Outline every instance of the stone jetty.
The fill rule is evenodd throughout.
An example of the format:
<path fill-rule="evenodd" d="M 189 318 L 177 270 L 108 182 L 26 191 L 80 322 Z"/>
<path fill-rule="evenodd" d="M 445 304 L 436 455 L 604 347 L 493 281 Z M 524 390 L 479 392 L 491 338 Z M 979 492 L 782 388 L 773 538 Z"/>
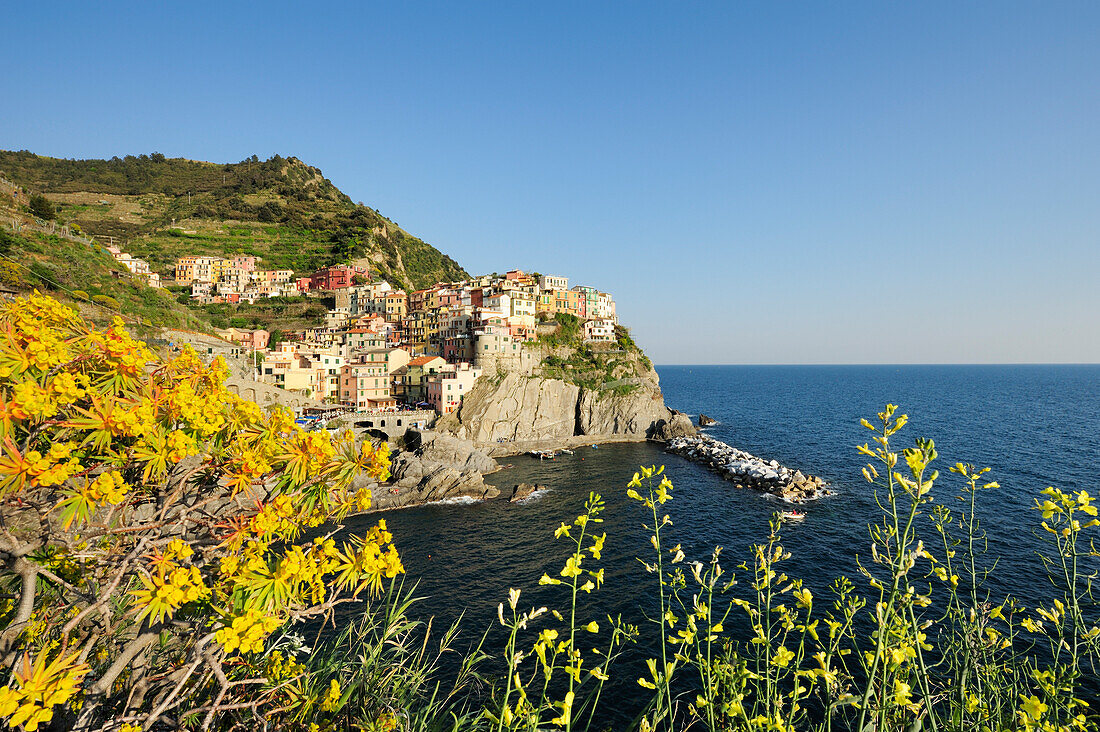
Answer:
<path fill-rule="evenodd" d="M 800 503 L 830 494 L 821 478 L 807 475 L 780 465 L 777 461 L 760 458 L 704 435 L 674 438 L 665 445 L 667 451 L 703 465 L 737 486 L 770 494 L 788 502 Z"/>

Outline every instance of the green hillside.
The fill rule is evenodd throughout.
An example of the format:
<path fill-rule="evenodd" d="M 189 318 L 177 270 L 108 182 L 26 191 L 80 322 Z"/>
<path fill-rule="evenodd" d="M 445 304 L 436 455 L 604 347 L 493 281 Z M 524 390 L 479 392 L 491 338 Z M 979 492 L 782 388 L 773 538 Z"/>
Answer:
<path fill-rule="evenodd" d="M 124 316 L 131 325 L 141 330 L 148 325 L 209 332 L 211 320 L 207 314 L 194 311 L 177 301 L 174 295 L 166 290 L 151 288 L 133 278 L 102 248 L 32 231 L 14 232 L 0 228 L 0 284 L 23 293 L 38 290 L 76 306 L 87 319 L 101 324 L 109 322 L 117 314 Z"/>
<path fill-rule="evenodd" d="M 314 168 L 297 159 L 277 156 L 263 162 L 254 157 L 237 163 L 218 164 L 152 154 L 105 160 L 71 160 L 46 157 L 27 152 L 0 151 L 0 174 L 30 190 L 44 194 L 55 206 L 57 221 L 73 224 L 102 240 L 111 237 L 133 255 L 145 259 L 163 276 L 171 276 L 174 260 L 184 254 L 259 255 L 265 268 L 290 269 L 305 274 L 325 265 L 363 260 L 394 285 L 415 289 L 468 276 L 458 263 L 366 206 L 354 202 Z"/>

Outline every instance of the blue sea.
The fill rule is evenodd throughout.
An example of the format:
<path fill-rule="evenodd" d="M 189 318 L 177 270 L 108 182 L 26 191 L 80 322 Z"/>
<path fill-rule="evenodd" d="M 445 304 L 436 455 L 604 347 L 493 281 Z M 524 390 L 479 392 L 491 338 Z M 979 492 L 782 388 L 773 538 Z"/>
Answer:
<path fill-rule="evenodd" d="M 784 528 L 783 544 L 793 553 L 787 574 L 803 578 L 819 597 L 838 575 L 857 579 L 856 560 L 870 557 L 867 524 L 880 515 L 860 471 L 865 462 L 854 448 L 870 435 L 859 423 L 892 402 L 911 418 L 895 439 L 896 448 L 910 446 L 919 435 L 935 439 L 941 476 L 934 491 L 937 500 L 953 507 L 961 479 L 947 471 L 957 460 L 989 468 L 1000 488 L 982 493 L 979 514 L 989 536 L 988 563 L 998 562 L 987 589 L 996 597 L 1010 593 L 1030 604 L 1049 594 L 1037 553 L 1041 546 L 1034 500 L 1047 485 L 1100 493 L 1095 486 L 1100 463 L 1100 366 L 672 366 L 658 367 L 667 405 L 693 415 L 703 413 L 717 420 L 705 433 L 739 448 L 826 479 L 836 494 L 806 506 L 807 520 Z M 654 580 L 636 559 L 651 553 L 643 508 L 625 497 L 625 485 L 639 465 L 665 464 L 676 489 L 667 509 L 673 521 L 669 536 L 692 559 L 706 560 L 715 546 L 722 546 L 723 564 L 732 572 L 741 561 L 752 562 L 751 546 L 766 539 L 770 517 L 784 504 L 736 487 L 697 465 L 663 452 L 656 444 L 603 445 L 545 462 L 521 455 L 501 462 L 511 465 L 488 479 L 506 490 L 520 482 L 543 483 L 550 488 L 527 501 L 437 505 L 386 513 L 411 581 L 418 582 L 416 614 L 446 623 L 462 616 L 467 639 L 475 640 L 495 622 L 496 607 L 513 587 L 523 589 L 522 604 L 562 606 L 568 598 L 536 583 L 545 571 L 556 577 L 569 551 L 565 541 L 553 538 L 554 528 L 578 514 L 590 492 L 599 492 L 607 503 L 602 527 L 609 535 L 601 563 L 608 577 L 604 588 L 585 600 L 586 619 L 602 620 L 609 613 L 639 624 L 653 611 Z M 937 537 L 928 521 L 921 528 L 926 544 L 936 545 Z M 635 685 L 620 687 L 626 708 L 637 694 Z M 361 529 L 378 518 L 371 515 L 354 520 L 351 530 Z M 643 644 L 626 663 L 629 667 L 647 652 Z"/>

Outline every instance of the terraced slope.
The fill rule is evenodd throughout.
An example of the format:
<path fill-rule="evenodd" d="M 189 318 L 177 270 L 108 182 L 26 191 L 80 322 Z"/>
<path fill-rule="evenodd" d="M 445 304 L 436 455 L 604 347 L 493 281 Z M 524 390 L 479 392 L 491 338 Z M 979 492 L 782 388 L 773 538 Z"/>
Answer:
<path fill-rule="evenodd" d="M 200 162 L 154 154 L 104 160 L 72 160 L 52 158 L 25 152 L 0 151 L 0 175 L 47 197 L 55 206 L 58 221 L 75 225 L 98 238 L 112 237 L 134 256 L 144 258 L 163 276 L 170 276 L 174 260 L 186 254 L 261 256 L 263 267 L 307 273 L 325 265 L 346 262 L 367 263 L 396 286 L 418 288 L 468 276 L 458 263 L 365 205 L 353 202 L 317 169 L 297 159 L 276 156 L 261 162 L 257 157 L 231 164 Z"/>

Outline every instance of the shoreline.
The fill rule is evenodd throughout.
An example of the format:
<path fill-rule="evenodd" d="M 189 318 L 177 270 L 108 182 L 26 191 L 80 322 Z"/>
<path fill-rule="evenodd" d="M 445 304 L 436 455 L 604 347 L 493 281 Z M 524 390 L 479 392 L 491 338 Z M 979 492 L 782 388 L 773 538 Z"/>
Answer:
<path fill-rule="evenodd" d="M 539 440 L 511 441 L 504 443 L 474 443 L 475 448 L 492 458 L 498 458 L 522 455 L 535 450 L 546 450 L 559 451 L 563 449 L 573 449 L 597 445 L 620 443 L 660 442 L 647 437 L 632 435 L 580 435 L 567 438 L 559 438 Z"/>
<path fill-rule="evenodd" d="M 400 487 L 394 481 L 372 486 L 371 508 L 348 517 L 433 505 L 460 504 L 505 498 L 507 491 L 488 483 L 473 483 L 453 489 L 443 498 L 414 487 Z M 532 450 L 545 450 L 580 449 L 595 445 L 650 442 L 657 446 L 665 444 L 661 441 L 648 438 L 629 435 L 608 435 L 594 436 L 588 435 L 560 439 L 481 444 L 473 443 L 475 448 L 493 460 L 497 467 L 491 471 L 479 472 L 481 476 L 496 474 L 508 467 L 499 463 L 498 459 L 525 455 Z"/>

